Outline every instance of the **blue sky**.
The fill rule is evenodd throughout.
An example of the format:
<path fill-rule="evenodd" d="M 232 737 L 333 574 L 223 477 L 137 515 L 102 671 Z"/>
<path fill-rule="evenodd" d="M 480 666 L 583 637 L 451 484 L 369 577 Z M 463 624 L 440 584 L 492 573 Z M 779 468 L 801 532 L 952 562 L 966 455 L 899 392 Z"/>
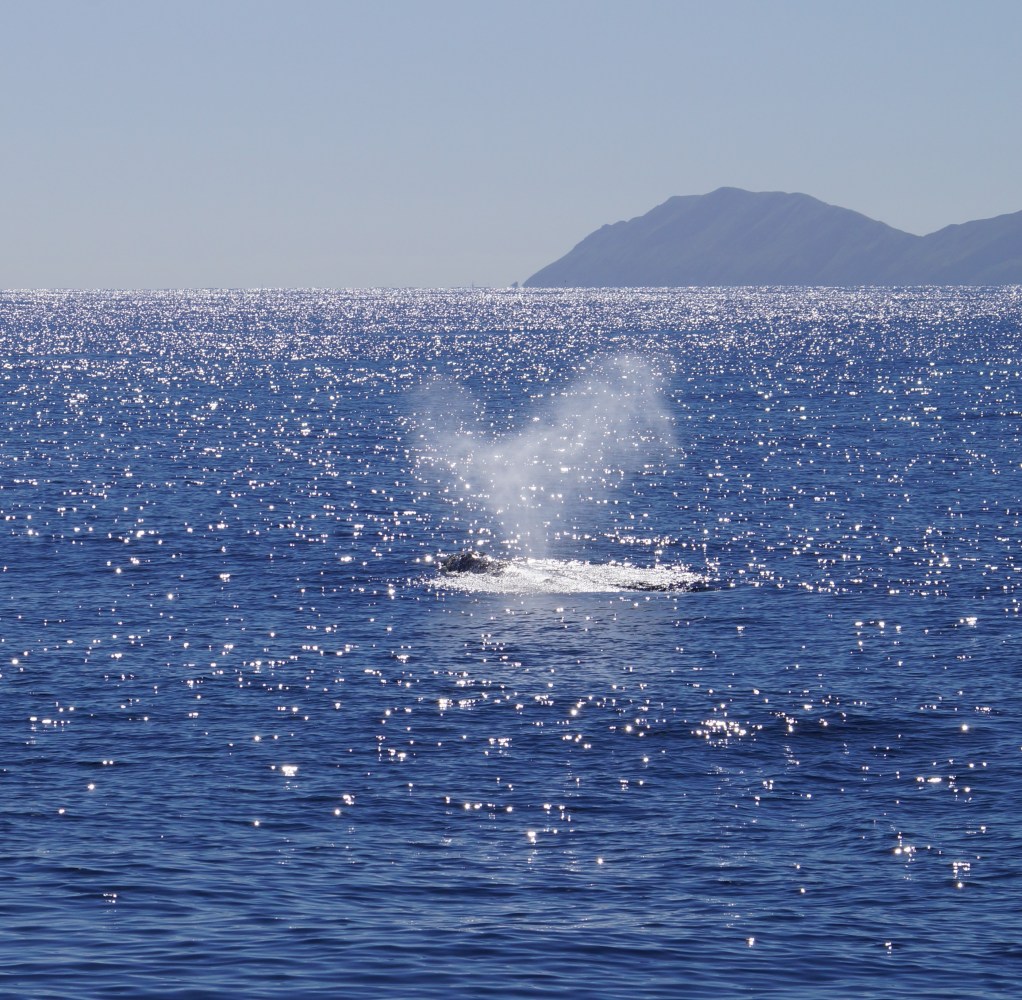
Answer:
<path fill-rule="evenodd" d="M 0 74 L 0 287 L 317 287 L 504 285 L 524 279 L 602 224 L 641 214 L 674 194 L 701 194 L 723 185 L 804 192 L 919 234 L 961 221 L 1022 210 L 1022 61 L 1020 0 L 855 0 L 630 0 L 479 0 L 289 0 L 0 0 L 4 45 Z"/>

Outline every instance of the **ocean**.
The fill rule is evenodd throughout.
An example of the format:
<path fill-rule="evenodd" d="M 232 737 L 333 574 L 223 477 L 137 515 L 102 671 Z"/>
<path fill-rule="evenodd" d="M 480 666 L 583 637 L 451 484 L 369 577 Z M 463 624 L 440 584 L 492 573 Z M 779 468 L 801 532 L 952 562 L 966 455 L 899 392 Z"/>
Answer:
<path fill-rule="evenodd" d="M 3 292 L 0 302 L 0 992 L 9 997 L 683 997 L 1013 997 L 1022 973 L 1022 289 L 787 289 L 641 290 Z"/>

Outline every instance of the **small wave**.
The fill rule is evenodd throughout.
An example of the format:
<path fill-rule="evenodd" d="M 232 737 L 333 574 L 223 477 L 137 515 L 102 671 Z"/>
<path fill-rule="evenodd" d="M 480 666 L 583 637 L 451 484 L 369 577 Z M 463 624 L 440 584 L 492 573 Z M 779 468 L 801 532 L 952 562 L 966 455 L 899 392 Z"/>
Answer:
<path fill-rule="evenodd" d="M 664 592 L 706 590 L 710 584 L 710 577 L 680 565 L 635 566 L 629 563 L 592 563 L 576 560 L 522 558 L 489 561 L 484 569 L 475 568 L 458 571 L 441 572 L 435 580 L 436 585 L 445 589 L 473 592 L 518 594 L 566 593 L 611 593 L 629 591 Z"/>

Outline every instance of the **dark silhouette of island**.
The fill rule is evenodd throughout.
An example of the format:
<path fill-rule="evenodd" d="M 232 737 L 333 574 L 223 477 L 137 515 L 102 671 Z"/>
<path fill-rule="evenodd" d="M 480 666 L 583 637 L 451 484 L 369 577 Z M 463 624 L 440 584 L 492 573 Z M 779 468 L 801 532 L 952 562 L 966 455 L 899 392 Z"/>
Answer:
<path fill-rule="evenodd" d="M 947 227 L 923 237 L 909 234 L 850 210 L 827 204 L 807 195 L 722 188 L 702 196 L 674 196 L 641 217 L 601 227 L 558 260 L 541 269 L 523 284 L 530 287 L 621 287 L 779 285 L 911 285 L 930 284 L 995 285 L 1022 283 L 1022 212 Z"/>

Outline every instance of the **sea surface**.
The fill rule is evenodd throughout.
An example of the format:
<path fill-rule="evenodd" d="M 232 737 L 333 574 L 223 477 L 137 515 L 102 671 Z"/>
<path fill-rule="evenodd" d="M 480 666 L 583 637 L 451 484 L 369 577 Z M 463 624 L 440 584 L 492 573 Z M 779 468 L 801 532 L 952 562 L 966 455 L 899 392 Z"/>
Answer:
<path fill-rule="evenodd" d="M 921 997 L 1018 997 L 1022 962 L 1022 289 L 763 289 L 759 290 L 0 292 L 0 993 L 6 997 Z M 442 559 L 472 549 L 492 559 L 492 571 L 445 574 Z"/>

